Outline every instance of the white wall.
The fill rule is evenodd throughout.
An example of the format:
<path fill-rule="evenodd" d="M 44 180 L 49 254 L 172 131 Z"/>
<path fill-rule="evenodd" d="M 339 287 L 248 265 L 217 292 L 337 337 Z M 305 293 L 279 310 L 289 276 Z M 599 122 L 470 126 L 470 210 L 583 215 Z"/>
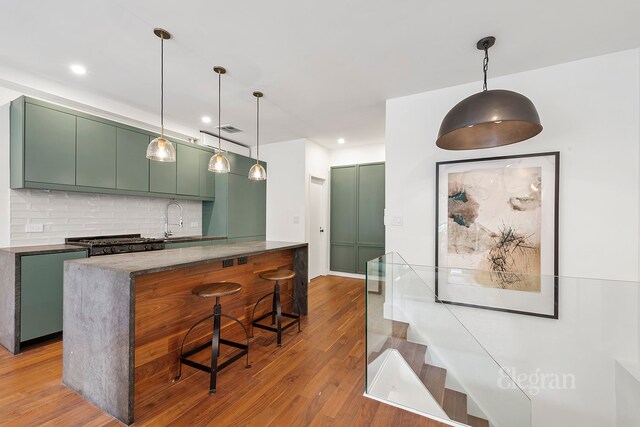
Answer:
<path fill-rule="evenodd" d="M 267 214 L 266 239 L 277 241 L 306 242 L 306 194 L 305 173 L 306 167 L 305 146 L 306 140 L 300 139 L 290 141 L 261 145 L 260 154 L 261 159 L 267 162 Z"/>
<path fill-rule="evenodd" d="M 583 277 L 599 277 L 632 280 L 638 279 L 639 244 L 639 121 L 638 49 L 492 79 L 488 82 L 491 88 L 506 88 L 526 94 L 538 108 L 544 129 L 539 136 L 521 143 L 495 149 L 454 152 L 442 150 L 434 145 L 441 121 L 451 107 L 480 88 L 480 82 L 389 100 L 387 104 L 386 131 L 387 214 L 403 216 L 403 226 L 387 227 L 387 249 L 399 251 L 410 263 L 429 265 L 434 264 L 435 198 L 435 163 L 439 161 L 553 151 L 560 151 L 560 182 L 559 275 Z"/>
<path fill-rule="evenodd" d="M 636 49 L 493 79 L 489 80 L 489 88 L 506 88 L 525 94 L 537 105 L 544 128 L 539 136 L 515 145 L 482 151 L 454 152 L 437 149 L 435 141 L 442 118 L 456 103 L 481 89 L 478 82 L 387 101 L 386 132 L 386 214 L 403 217 L 402 226 L 388 226 L 386 231 L 387 251 L 398 251 L 409 263 L 433 265 L 435 228 L 435 163 L 439 161 L 552 151 L 560 151 L 559 275 L 632 280 L 639 279 L 640 176 L 640 51 Z M 594 371 L 587 369 L 597 363 L 617 357 L 637 359 L 640 336 L 638 317 L 638 285 L 629 285 L 620 293 L 608 292 L 606 283 L 602 286 L 560 286 L 559 320 L 542 319 L 470 308 L 451 307 L 458 317 L 501 364 L 529 372 L 537 366 L 551 373 L 574 372 L 594 386 L 578 398 L 573 394 L 542 394 L 533 399 L 535 426 L 584 425 L 615 425 L 615 394 L 610 392 L 613 381 L 613 365 Z M 597 328 L 569 345 L 563 344 L 562 337 L 586 323 Z M 587 308 L 591 305 L 598 308 L 600 314 L 594 315 Z M 604 392 L 592 395 L 600 387 Z"/>
<path fill-rule="evenodd" d="M 330 150 L 330 156 L 329 160 L 330 166 L 337 166 L 358 164 L 379 162 L 383 162 L 385 159 L 385 144 L 371 144 L 352 147 L 343 147 Z"/>

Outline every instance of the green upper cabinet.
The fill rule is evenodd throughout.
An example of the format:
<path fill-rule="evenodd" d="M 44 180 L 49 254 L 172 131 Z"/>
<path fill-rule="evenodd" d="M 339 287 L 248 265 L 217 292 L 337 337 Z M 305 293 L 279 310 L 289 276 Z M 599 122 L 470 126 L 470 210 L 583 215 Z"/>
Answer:
<path fill-rule="evenodd" d="M 213 153 L 212 149 L 172 139 L 177 151 L 177 162 L 165 162 L 149 161 L 146 156 L 147 147 L 151 139 L 157 136 L 148 131 L 36 99 L 23 96 L 11 101 L 10 112 L 10 184 L 12 189 L 28 188 L 83 192 L 145 196 L 208 201 L 213 202 L 215 193 L 215 176 L 207 171 L 208 160 Z M 246 166 L 252 160 L 239 155 L 236 163 Z"/>
<path fill-rule="evenodd" d="M 200 176 L 199 195 L 205 198 L 213 198 L 215 195 L 215 183 L 216 173 L 208 171 L 209 160 L 214 153 L 200 149 L 199 153 L 199 157 L 200 163 L 198 168 Z"/>
<path fill-rule="evenodd" d="M 385 182 L 385 166 L 382 162 L 377 164 L 370 164 L 360 165 L 358 169 L 358 230 L 357 242 L 361 244 L 375 244 L 384 246 L 385 237 L 384 216 L 385 194 L 384 190 Z"/>
<path fill-rule="evenodd" d="M 177 194 L 177 164 L 179 160 L 175 162 L 167 162 L 153 161 L 150 161 L 150 191 L 153 193 Z M 176 160 L 179 156 L 179 153 L 176 153 Z"/>
<path fill-rule="evenodd" d="M 114 126 L 77 116 L 77 124 L 76 137 L 77 141 L 76 154 L 76 185 L 82 186 L 116 189 L 116 127 Z"/>
<path fill-rule="evenodd" d="M 331 216 L 332 220 L 330 230 L 332 243 L 348 243 L 355 244 L 356 236 L 356 166 L 350 166 L 348 167 L 336 167 L 331 170 Z M 339 221 L 333 221 L 334 218 L 339 218 Z"/>
<path fill-rule="evenodd" d="M 149 192 L 149 161 L 146 157 L 147 147 L 150 141 L 150 135 L 119 128 L 117 130 L 117 158 L 116 189 L 145 192 Z"/>
<path fill-rule="evenodd" d="M 179 145 L 176 147 L 177 151 L 177 161 L 176 165 L 177 171 L 177 193 L 183 195 L 200 196 L 200 149 L 194 146 Z"/>
<path fill-rule="evenodd" d="M 54 109 L 32 104 L 26 102 L 24 114 L 25 118 L 24 127 L 24 181 L 44 183 L 75 185 L 76 175 L 76 116 Z"/>

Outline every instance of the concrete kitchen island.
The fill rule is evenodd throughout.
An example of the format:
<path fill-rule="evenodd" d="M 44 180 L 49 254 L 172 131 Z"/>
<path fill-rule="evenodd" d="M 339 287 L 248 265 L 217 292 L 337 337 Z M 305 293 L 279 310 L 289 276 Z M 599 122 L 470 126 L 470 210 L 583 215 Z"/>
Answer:
<path fill-rule="evenodd" d="M 291 291 L 302 315 L 307 314 L 308 256 L 306 243 L 296 243 L 255 241 L 249 242 L 97 257 L 64 262 L 64 306 L 63 383 L 128 425 L 133 422 L 136 405 L 151 398 L 171 386 L 179 365 L 178 359 L 181 340 L 191 325 L 212 312 L 213 302 L 193 296 L 190 290 L 197 285 L 214 281 L 232 281 L 240 283 L 243 287 L 240 293 L 222 299 L 223 312 L 240 319 L 248 329 L 253 305 L 260 297 L 273 290 L 273 283 L 258 278 L 259 272 L 287 267 L 297 272 L 293 283 L 283 284 L 283 289 Z M 185 350 L 196 347 L 211 338 L 211 328 L 207 326 L 193 330 Z M 238 336 L 240 327 L 222 322 L 223 333 Z M 262 311 L 266 312 L 272 307 L 267 301 Z M 285 304 L 293 305 L 285 298 Z"/>

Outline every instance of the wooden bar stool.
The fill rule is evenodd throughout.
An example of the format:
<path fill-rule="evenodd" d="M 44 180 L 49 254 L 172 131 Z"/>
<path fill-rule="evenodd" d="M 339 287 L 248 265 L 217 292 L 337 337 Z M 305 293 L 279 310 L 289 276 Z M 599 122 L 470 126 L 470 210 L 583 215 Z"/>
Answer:
<path fill-rule="evenodd" d="M 277 333 L 277 346 L 281 348 L 282 342 L 282 332 L 297 323 L 298 327 L 298 332 L 301 332 L 300 317 L 300 312 L 299 307 L 296 311 L 296 303 L 295 298 L 291 294 L 294 310 L 299 314 L 287 313 L 282 311 L 280 296 L 281 292 L 280 285 L 280 281 L 292 279 L 295 277 L 295 273 L 287 269 L 280 269 L 260 273 L 260 277 L 265 280 L 275 281 L 274 291 L 261 297 L 254 306 L 252 314 L 251 333 L 253 337 L 253 327 L 255 327 Z M 256 319 L 255 316 L 255 311 L 261 301 L 272 295 L 272 310 Z M 274 327 L 258 323 L 271 315 L 271 325 L 277 325 Z M 296 320 L 283 325 L 282 322 L 282 316 Z"/>
<path fill-rule="evenodd" d="M 232 363 L 246 355 L 246 368 L 250 368 L 249 359 L 249 338 L 246 328 L 238 319 L 222 313 L 220 302 L 221 297 L 234 294 L 240 291 L 242 287 L 240 284 L 231 282 L 215 282 L 198 286 L 192 289 L 192 294 L 202 298 L 215 298 L 215 306 L 212 314 L 202 319 L 196 323 L 188 330 L 183 339 L 180 349 L 180 363 L 179 372 L 174 381 L 180 380 L 182 369 L 182 364 L 187 365 L 199 370 L 210 373 L 210 395 L 216 392 L 216 378 L 218 372 Z M 212 340 L 183 354 L 183 347 L 188 335 L 196 326 L 213 317 L 213 333 Z M 244 331 L 247 338 L 246 345 L 221 338 L 220 337 L 221 316 L 233 320 L 239 324 Z M 203 365 L 187 358 L 211 346 L 211 362 L 210 366 Z M 221 364 L 217 364 L 220 351 L 220 343 L 229 346 L 242 350 Z"/>

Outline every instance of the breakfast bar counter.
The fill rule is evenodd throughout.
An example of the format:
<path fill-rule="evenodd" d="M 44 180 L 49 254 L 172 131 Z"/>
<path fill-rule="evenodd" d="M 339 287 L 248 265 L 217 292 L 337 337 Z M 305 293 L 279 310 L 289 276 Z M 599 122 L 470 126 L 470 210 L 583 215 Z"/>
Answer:
<path fill-rule="evenodd" d="M 63 383 L 124 423 L 133 423 L 136 404 L 147 401 L 170 387 L 178 370 L 179 347 L 183 337 L 191 325 L 212 312 L 211 303 L 192 295 L 191 290 L 198 285 L 215 281 L 238 282 L 243 290 L 225 301 L 224 312 L 239 319 L 248 328 L 250 324 L 251 309 L 259 298 L 273 290 L 273 284 L 260 278 L 260 272 L 282 268 L 292 269 L 296 274 L 294 279 L 283 285 L 284 295 L 291 293 L 301 314 L 307 314 L 308 255 L 306 243 L 256 241 L 248 242 L 96 257 L 64 262 L 64 306 Z M 211 339 L 211 328 L 204 327 L 194 331 L 188 345 L 195 347 Z M 231 323 L 222 323 L 223 333 L 238 334 Z M 284 303 L 293 306 L 291 299 Z M 265 303 L 265 312 L 271 304 Z"/>

